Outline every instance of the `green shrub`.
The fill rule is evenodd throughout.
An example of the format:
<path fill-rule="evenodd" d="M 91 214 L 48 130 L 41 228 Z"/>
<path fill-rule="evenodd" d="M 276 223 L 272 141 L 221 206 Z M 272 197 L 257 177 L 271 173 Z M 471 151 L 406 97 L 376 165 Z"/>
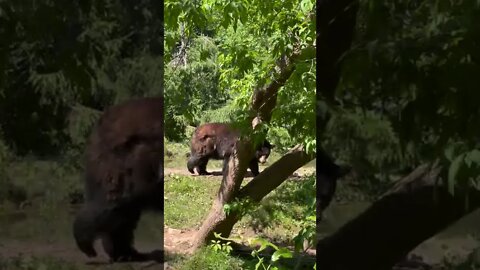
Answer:
<path fill-rule="evenodd" d="M 228 270 L 245 269 L 241 266 L 243 265 L 243 261 L 234 257 L 229 256 L 227 253 L 214 251 L 212 248 L 206 247 L 200 250 L 196 253 L 179 269 L 184 270 L 195 270 L 199 269 L 210 270 Z"/>

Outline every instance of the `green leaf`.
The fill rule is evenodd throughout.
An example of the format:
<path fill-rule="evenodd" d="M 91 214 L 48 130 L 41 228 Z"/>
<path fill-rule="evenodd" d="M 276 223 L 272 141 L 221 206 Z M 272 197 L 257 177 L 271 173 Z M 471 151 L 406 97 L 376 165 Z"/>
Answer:
<path fill-rule="evenodd" d="M 301 8 L 301 10 L 305 13 L 306 13 L 312 10 L 313 6 L 313 1 L 307 0 L 302 0 L 300 4 Z"/>
<path fill-rule="evenodd" d="M 449 167 L 448 176 L 448 182 L 449 192 L 453 195 L 454 195 L 454 191 L 455 185 L 456 184 L 463 186 L 468 183 L 468 180 L 470 176 L 470 169 L 467 165 L 465 161 L 466 155 L 468 154 L 464 153 L 456 157 Z"/>
<path fill-rule="evenodd" d="M 465 154 L 460 154 L 462 155 L 457 156 L 450 165 L 448 173 L 448 189 L 451 194 L 454 195 L 455 183 L 456 178 L 460 169 L 461 164 L 463 161 Z"/>
<path fill-rule="evenodd" d="M 471 168 L 471 167 L 476 166 L 476 167 L 480 166 L 480 151 L 476 149 L 475 149 L 466 154 L 465 158 L 465 162 L 467 166 Z"/>
<path fill-rule="evenodd" d="M 305 228 L 302 228 L 299 233 L 295 236 L 293 240 L 294 240 L 294 247 L 297 252 L 302 250 L 303 249 L 303 245 L 305 238 L 304 236 Z"/>
<path fill-rule="evenodd" d="M 232 208 L 230 204 L 225 204 L 223 207 L 223 209 L 224 213 L 228 215 L 231 212 Z"/>
<path fill-rule="evenodd" d="M 274 252 L 271 259 L 273 262 L 277 261 L 281 258 L 292 258 L 293 256 L 292 252 L 286 248 L 281 247 L 281 248 Z"/>
<path fill-rule="evenodd" d="M 267 246 L 271 246 L 272 247 L 276 250 L 278 250 L 278 247 L 275 245 L 271 243 L 266 240 L 259 237 L 255 238 L 250 240 L 250 245 L 252 246 L 256 245 L 260 245 L 260 248 L 257 250 L 260 251 L 264 250 Z"/>
<path fill-rule="evenodd" d="M 448 144 L 447 146 L 444 153 L 446 158 L 450 161 L 454 161 L 452 160 L 461 153 L 466 151 L 467 150 L 466 145 L 462 142 L 454 142 L 456 143 Z"/>

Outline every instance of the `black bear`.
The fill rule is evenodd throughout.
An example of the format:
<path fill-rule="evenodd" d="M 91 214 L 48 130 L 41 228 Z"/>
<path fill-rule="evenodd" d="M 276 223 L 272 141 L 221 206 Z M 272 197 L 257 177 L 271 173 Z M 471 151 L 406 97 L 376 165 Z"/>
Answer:
<path fill-rule="evenodd" d="M 86 151 L 85 182 L 85 203 L 76 216 L 73 226 L 74 237 L 80 250 L 88 256 L 93 257 L 97 255 L 93 245 L 95 239 L 101 238 L 104 249 L 112 261 L 126 261 L 163 260 L 163 253 L 159 251 L 148 254 L 140 253 L 133 246 L 134 232 L 143 210 L 163 211 L 163 188 L 164 182 L 163 163 L 164 159 L 163 126 L 163 97 L 134 99 L 108 108 L 99 119 L 89 139 Z"/>
<path fill-rule="evenodd" d="M 211 174 L 205 170 L 209 159 L 215 159 L 220 160 L 231 155 L 235 142 L 239 137 L 239 131 L 231 127 L 231 125 L 223 123 L 206 123 L 196 128 L 191 139 L 191 152 L 188 159 L 187 166 L 190 173 L 194 174 L 194 168 L 197 168 L 198 175 L 206 175 Z M 259 168 L 258 163 L 262 164 L 266 162 L 273 147 L 266 139 L 263 143 L 258 145 L 256 149 L 255 155 L 249 163 L 249 167 L 253 175 L 256 176 L 259 174 Z"/>

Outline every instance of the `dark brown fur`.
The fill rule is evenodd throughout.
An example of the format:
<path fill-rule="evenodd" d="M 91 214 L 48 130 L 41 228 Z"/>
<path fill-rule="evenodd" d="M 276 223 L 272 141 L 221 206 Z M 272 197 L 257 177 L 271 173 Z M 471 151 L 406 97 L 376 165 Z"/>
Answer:
<path fill-rule="evenodd" d="M 200 126 L 196 129 L 191 139 L 191 152 L 187 164 L 187 168 L 193 174 L 195 167 L 200 175 L 205 175 L 210 174 L 205 170 L 209 159 L 223 159 L 231 155 L 234 146 L 240 135 L 240 132 L 232 127 L 231 125 L 223 123 L 208 123 Z M 253 175 L 255 176 L 259 174 L 258 163 L 261 159 L 264 163 L 270 154 L 270 150 L 274 147 L 266 139 L 262 144 L 258 145 L 256 149 L 255 155 L 249 163 L 249 167 Z"/>
<path fill-rule="evenodd" d="M 164 179 L 163 170 L 163 98 L 144 98 L 131 100 L 109 108 L 105 111 L 97 123 L 90 137 L 86 155 L 85 196 L 85 204 L 78 214 L 74 223 L 74 235 L 78 246 L 88 257 L 97 256 L 92 244 L 96 238 L 101 238 L 106 252 L 113 261 L 136 261 L 150 259 L 148 255 L 137 252 L 133 246 L 133 233 L 143 210 L 150 209 L 163 212 L 163 183 Z"/>

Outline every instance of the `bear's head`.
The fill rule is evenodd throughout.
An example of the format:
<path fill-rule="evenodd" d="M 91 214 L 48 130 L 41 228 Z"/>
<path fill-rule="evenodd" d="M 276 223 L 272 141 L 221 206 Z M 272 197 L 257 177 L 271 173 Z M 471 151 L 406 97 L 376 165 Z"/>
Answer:
<path fill-rule="evenodd" d="M 260 164 L 264 164 L 267 160 L 271 152 L 271 148 L 272 150 L 274 147 L 274 145 L 270 144 L 266 139 L 263 143 L 258 146 L 256 151 L 255 156 L 258 161 Z"/>

